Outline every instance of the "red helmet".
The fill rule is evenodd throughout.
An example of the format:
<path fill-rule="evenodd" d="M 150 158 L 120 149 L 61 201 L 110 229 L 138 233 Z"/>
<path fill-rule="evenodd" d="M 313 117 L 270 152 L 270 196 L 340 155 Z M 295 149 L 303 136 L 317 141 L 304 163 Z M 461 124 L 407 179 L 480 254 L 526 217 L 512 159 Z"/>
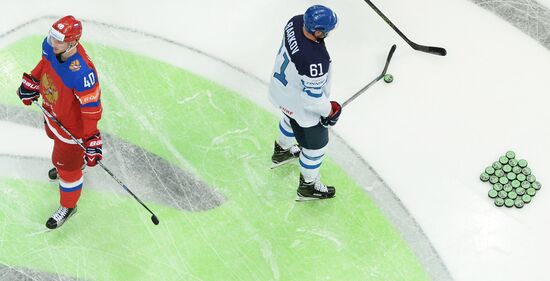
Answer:
<path fill-rule="evenodd" d="M 82 23 L 71 15 L 69 15 L 60 19 L 53 24 L 50 33 L 51 36 L 59 41 L 68 42 L 79 40 L 82 34 Z"/>

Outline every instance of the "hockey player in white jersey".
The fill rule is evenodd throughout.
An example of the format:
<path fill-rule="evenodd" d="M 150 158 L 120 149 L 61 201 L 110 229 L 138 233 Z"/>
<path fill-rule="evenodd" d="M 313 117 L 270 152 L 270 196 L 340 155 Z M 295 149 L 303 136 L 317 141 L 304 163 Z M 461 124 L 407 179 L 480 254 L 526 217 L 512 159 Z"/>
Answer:
<path fill-rule="evenodd" d="M 283 112 L 282 117 L 279 123 L 279 136 L 275 143 L 274 152 L 272 160 L 274 166 L 280 165 L 299 157 L 300 171 L 300 178 L 297 193 L 299 200 L 332 198 L 335 194 L 335 187 L 322 184 L 319 171 L 328 141 L 328 127 L 335 125 L 341 112 L 341 107 L 339 103 L 330 100 L 331 60 L 326 48 L 324 41 L 330 31 L 336 27 L 337 17 L 333 11 L 325 6 L 317 5 L 308 8 L 304 14 L 295 16 L 289 20 L 284 29 L 284 38 L 276 58 L 274 69 L 269 88 L 270 101 Z"/>

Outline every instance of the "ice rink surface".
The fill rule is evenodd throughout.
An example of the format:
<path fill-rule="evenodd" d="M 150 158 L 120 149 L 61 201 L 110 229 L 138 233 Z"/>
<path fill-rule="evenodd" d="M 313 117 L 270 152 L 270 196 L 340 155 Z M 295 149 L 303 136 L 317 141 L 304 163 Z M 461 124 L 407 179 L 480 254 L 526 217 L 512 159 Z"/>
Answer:
<path fill-rule="evenodd" d="M 375 170 L 423 232 L 454 280 L 546 280 L 546 253 L 550 251 L 548 211 L 550 207 L 545 185 L 550 167 L 547 145 L 550 140 L 547 78 L 550 68 L 548 1 L 479 1 L 449 0 L 393 1 L 375 3 L 409 38 L 418 43 L 445 47 L 449 54 L 444 58 L 413 51 L 362 1 L 321 2 L 334 8 L 340 18 L 339 28 L 326 40 L 334 64 L 333 97 L 341 102 L 377 75 L 391 43 L 399 44 L 389 71 L 395 78 L 394 83 L 376 85 L 347 108 L 334 131 Z M 172 40 L 218 58 L 242 71 L 242 80 L 226 79 L 220 68 L 196 67 L 195 72 L 234 90 L 265 108 L 269 108 L 265 95 L 265 82 L 270 78 L 274 56 L 279 44 L 284 24 L 290 16 L 303 12 L 313 1 L 259 1 L 238 2 L 196 1 L 137 4 L 129 1 L 82 3 L 75 8 L 57 0 L 46 6 L 40 1 L 6 2 L 0 21 L 0 34 L 38 16 L 68 14 L 138 30 Z M 484 168 L 507 150 L 512 150 L 527 160 L 544 187 L 531 203 L 521 210 L 495 207 L 487 196 L 488 186 L 477 179 Z M 10 142 L 2 140 L 0 144 L 8 153 L 29 157 L 48 157 L 43 149 L 28 150 L 22 141 Z M 32 138 L 40 136 L 38 130 L 2 121 L 0 129 L 14 131 Z M 126 49 L 134 51 L 149 42 L 127 41 Z M 448 274 L 431 274 L 434 279 L 446 279 Z M 184 62 L 175 57 L 174 64 L 187 69 Z M 404 224 L 397 218 L 390 215 L 393 225 Z M 416 254 L 414 242 L 402 235 Z M 427 273 L 431 263 L 420 258 Z M 362 186 L 369 192 L 384 187 Z M 158 58 L 164 55 L 153 51 L 149 56 Z M 49 27 L 45 26 L 34 34 L 45 33 Z M 119 36 L 116 31 L 104 36 Z M 379 208 L 384 209 L 383 202 L 377 201 Z"/>

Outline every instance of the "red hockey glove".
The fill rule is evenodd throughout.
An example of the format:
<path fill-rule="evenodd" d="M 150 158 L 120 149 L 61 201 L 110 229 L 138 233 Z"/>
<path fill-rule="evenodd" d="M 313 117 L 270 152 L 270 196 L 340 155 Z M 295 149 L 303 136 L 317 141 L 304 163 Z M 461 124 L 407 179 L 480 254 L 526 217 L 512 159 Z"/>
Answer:
<path fill-rule="evenodd" d="M 324 117 L 321 116 L 321 124 L 326 127 L 333 126 L 337 123 L 338 120 L 341 113 L 342 109 L 341 105 L 337 102 L 335 101 L 331 101 L 331 114 L 328 115 L 330 116 Z"/>
<path fill-rule="evenodd" d="M 85 159 L 87 166 L 88 166 L 92 167 L 96 165 L 98 161 L 102 160 L 102 140 L 99 132 L 96 134 L 86 139 L 84 143 L 84 147 L 86 148 L 85 155 Z"/>
<path fill-rule="evenodd" d="M 33 101 L 38 100 L 40 94 L 39 93 L 39 88 L 40 82 L 35 79 L 30 75 L 26 73 L 24 73 L 22 78 L 22 82 L 21 85 L 17 91 L 17 94 L 24 104 L 28 106 L 31 105 Z"/>

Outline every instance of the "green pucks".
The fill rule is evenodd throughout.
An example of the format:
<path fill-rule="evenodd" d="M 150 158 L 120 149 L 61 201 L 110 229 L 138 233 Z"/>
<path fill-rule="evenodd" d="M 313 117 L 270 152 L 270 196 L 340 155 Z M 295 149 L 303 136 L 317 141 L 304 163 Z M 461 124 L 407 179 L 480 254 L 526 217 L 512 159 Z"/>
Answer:
<path fill-rule="evenodd" d="M 532 183 L 536 181 L 536 177 L 535 176 L 531 174 L 532 175 L 528 175 L 526 178 L 528 182 Z"/>
<path fill-rule="evenodd" d="M 521 196 L 525 194 L 525 192 L 526 192 L 524 188 L 520 187 L 518 188 L 514 191 L 518 194 L 517 195 Z"/>
<path fill-rule="evenodd" d="M 508 192 L 507 197 L 513 200 L 515 200 L 517 197 L 517 193 L 513 191 L 509 191 L 511 192 Z"/>
<path fill-rule="evenodd" d="M 498 192 L 498 197 L 503 199 L 507 197 L 507 192 L 502 190 Z"/>
<path fill-rule="evenodd" d="M 521 172 L 523 172 L 521 173 L 527 176 L 530 175 L 532 171 L 531 170 L 529 167 L 524 167 L 526 168 L 523 168 Z"/>
<path fill-rule="evenodd" d="M 503 184 L 507 184 L 509 182 L 508 178 L 504 177 L 500 177 L 499 180 L 500 183 Z"/>
<path fill-rule="evenodd" d="M 489 180 L 490 176 L 486 173 L 485 172 L 480 175 L 480 180 L 484 182 L 487 182 Z"/>
<path fill-rule="evenodd" d="M 501 177 L 505 176 L 505 174 L 503 170 L 499 169 L 497 171 L 496 169 L 494 175 L 498 176 L 496 177 Z"/>
<path fill-rule="evenodd" d="M 508 159 L 514 159 L 515 157 L 515 153 L 512 151 L 507 151 L 505 155 Z"/>
<path fill-rule="evenodd" d="M 522 168 L 527 167 L 528 163 L 526 160 L 522 159 L 518 161 L 518 165 Z"/>
<path fill-rule="evenodd" d="M 493 175 L 494 176 L 490 176 L 489 179 L 489 181 L 493 184 L 499 182 L 499 178 L 498 177 Z"/>
<path fill-rule="evenodd" d="M 517 178 L 518 181 L 522 182 L 526 180 L 526 176 L 523 174 L 518 174 L 516 178 Z"/>
<path fill-rule="evenodd" d="M 507 174 L 507 178 L 510 180 L 512 180 L 516 179 L 516 174 L 511 172 Z"/>
<path fill-rule="evenodd" d="M 498 170 L 502 168 L 502 164 L 499 162 L 497 161 L 493 163 L 492 166 L 495 170 Z"/>
<path fill-rule="evenodd" d="M 518 198 L 514 201 L 514 205 L 518 208 L 522 208 L 524 205 L 524 203 L 522 199 Z"/>
<path fill-rule="evenodd" d="M 518 165 L 518 161 L 515 159 L 510 159 L 508 162 L 509 165 L 513 167 Z"/>
<path fill-rule="evenodd" d="M 536 190 L 539 190 L 541 187 L 541 183 L 537 181 L 532 183 L 531 182 L 531 187 Z"/>
<path fill-rule="evenodd" d="M 494 203 L 497 207 L 501 207 L 503 206 L 505 202 L 504 203 L 504 199 L 500 198 L 496 198 L 494 202 Z"/>
<path fill-rule="evenodd" d="M 506 165 L 503 166 L 502 169 L 505 173 L 511 172 L 512 171 L 512 167 L 511 166 L 506 164 Z"/>
<path fill-rule="evenodd" d="M 505 184 L 503 185 L 503 189 L 505 192 L 509 192 L 513 190 L 513 187 L 509 184 Z"/>
<path fill-rule="evenodd" d="M 485 173 L 486 173 L 490 175 L 493 175 L 495 171 L 495 170 L 492 166 L 488 166 L 487 168 L 486 166 Z"/>
<path fill-rule="evenodd" d="M 511 208 L 513 205 L 514 207 L 514 200 L 508 198 L 507 200 L 506 198 L 504 202 L 506 207 Z"/>
<path fill-rule="evenodd" d="M 532 197 L 530 195 L 526 194 L 521 197 L 521 198 L 524 203 L 528 203 L 531 202 Z"/>
<path fill-rule="evenodd" d="M 498 194 L 498 192 L 496 190 L 492 189 L 490 191 L 489 189 L 488 196 L 491 198 L 496 198 Z"/>
<path fill-rule="evenodd" d="M 514 166 L 512 169 L 512 172 L 516 174 L 520 174 L 522 172 L 522 168 L 518 166 Z"/>
<path fill-rule="evenodd" d="M 493 190 L 498 191 L 496 192 L 503 190 L 503 185 L 500 183 L 495 183 L 493 186 Z"/>
<path fill-rule="evenodd" d="M 533 188 L 528 188 L 526 191 L 526 193 L 532 197 L 536 195 L 536 190 Z"/>
<path fill-rule="evenodd" d="M 516 180 L 513 180 L 511 184 L 513 188 L 518 188 L 521 184 L 520 185 L 520 181 Z"/>
<path fill-rule="evenodd" d="M 531 183 L 527 181 L 523 181 L 522 183 L 521 181 L 521 187 L 525 189 L 529 188 L 531 187 Z"/>

